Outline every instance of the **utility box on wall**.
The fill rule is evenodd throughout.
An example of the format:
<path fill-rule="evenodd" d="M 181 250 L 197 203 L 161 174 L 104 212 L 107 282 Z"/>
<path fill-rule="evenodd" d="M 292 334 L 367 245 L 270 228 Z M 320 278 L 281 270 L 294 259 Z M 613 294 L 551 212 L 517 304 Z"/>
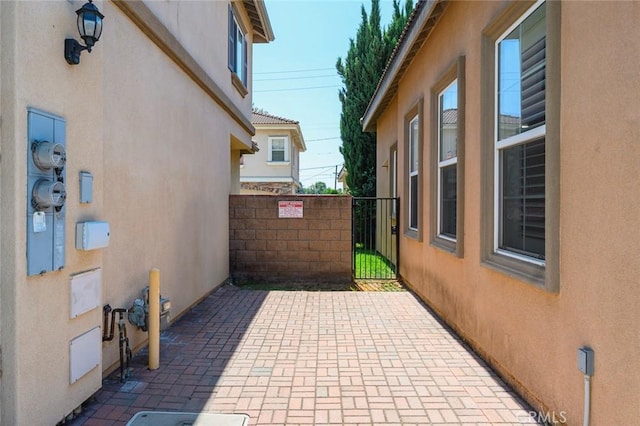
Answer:
<path fill-rule="evenodd" d="M 44 112 L 29 108 L 27 112 L 28 116 L 27 159 L 27 192 L 26 196 L 27 234 L 27 275 L 35 275 L 62 269 L 65 262 L 65 212 L 66 190 L 65 184 L 66 174 L 65 170 L 66 160 L 66 124 L 64 119 Z"/>
<path fill-rule="evenodd" d="M 76 224 L 76 249 L 81 250 L 91 250 L 108 247 L 110 238 L 110 228 L 108 222 L 98 221 L 92 221 L 90 222 L 82 222 Z"/>

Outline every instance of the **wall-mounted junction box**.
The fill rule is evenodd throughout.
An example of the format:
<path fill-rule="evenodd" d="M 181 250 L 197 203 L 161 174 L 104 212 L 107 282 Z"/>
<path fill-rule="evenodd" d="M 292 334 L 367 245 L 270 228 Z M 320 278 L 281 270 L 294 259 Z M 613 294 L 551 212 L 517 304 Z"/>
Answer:
<path fill-rule="evenodd" d="M 110 230 L 108 222 L 96 221 L 92 221 L 90 222 L 82 222 L 76 224 L 76 249 L 81 250 L 91 250 L 108 247 L 110 238 Z"/>
<path fill-rule="evenodd" d="M 26 195 L 27 265 L 27 275 L 35 275 L 62 269 L 65 262 L 65 211 L 66 191 L 65 184 L 66 174 L 65 170 L 66 160 L 66 124 L 64 119 L 29 107 L 27 111 L 27 191 Z"/>
<path fill-rule="evenodd" d="M 580 371 L 584 374 L 589 376 L 593 376 L 594 372 L 594 350 L 588 347 L 583 347 L 578 349 L 578 367 Z"/>
<path fill-rule="evenodd" d="M 82 204 L 91 203 L 93 200 L 93 176 L 90 172 L 82 171 L 79 173 L 80 191 L 80 203 Z"/>

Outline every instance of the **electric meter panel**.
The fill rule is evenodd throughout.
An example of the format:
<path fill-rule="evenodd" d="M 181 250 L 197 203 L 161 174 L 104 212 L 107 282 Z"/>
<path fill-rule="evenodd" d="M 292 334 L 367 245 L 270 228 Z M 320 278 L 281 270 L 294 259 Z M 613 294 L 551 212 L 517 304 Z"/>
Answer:
<path fill-rule="evenodd" d="M 57 169 L 61 169 L 65 166 L 66 160 L 66 151 L 64 145 L 57 143 L 53 143 L 46 141 L 32 142 L 33 159 L 36 166 L 42 170 L 49 170 L 53 168 Z"/>
<path fill-rule="evenodd" d="M 66 167 L 66 121 L 58 116 L 30 108 L 26 111 L 28 115 L 27 150 L 27 189 L 26 193 L 27 253 L 27 275 L 35 275 L 62 269 L 65 261 L 65 237 Z"/>

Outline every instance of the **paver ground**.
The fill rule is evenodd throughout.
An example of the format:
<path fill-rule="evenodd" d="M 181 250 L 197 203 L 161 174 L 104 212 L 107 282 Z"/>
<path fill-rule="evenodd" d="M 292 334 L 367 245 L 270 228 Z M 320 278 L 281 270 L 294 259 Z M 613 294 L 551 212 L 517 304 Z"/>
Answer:
<path fill-rule="evenodd" d="M 249 414 L 251 425 L 357 424 L 362 425 L 482 425 L 535 423 L 529 415 L 530 408 L 445 326 L 409 292 L 287 291 L 246 290 L 225 284 L 162 333 L 160 369 L 153 371 L 146 370 L 147 355 L 144 350 L 133 358 L 131 378 L 124 384 L 109 379 L 77 418 L 69 423 L 76 425 L 109 425 L 124 424 L 139 411 L 144 410 Z"/>

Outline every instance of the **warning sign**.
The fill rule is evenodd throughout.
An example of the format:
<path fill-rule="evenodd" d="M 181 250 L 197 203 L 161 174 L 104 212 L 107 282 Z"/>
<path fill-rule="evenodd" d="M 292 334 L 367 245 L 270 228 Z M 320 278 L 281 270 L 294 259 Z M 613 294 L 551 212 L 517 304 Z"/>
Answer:
<path fill-rule="evenodd" d="M 303 201 L 278 201 L 278 218 L 303 218 Z"/>

